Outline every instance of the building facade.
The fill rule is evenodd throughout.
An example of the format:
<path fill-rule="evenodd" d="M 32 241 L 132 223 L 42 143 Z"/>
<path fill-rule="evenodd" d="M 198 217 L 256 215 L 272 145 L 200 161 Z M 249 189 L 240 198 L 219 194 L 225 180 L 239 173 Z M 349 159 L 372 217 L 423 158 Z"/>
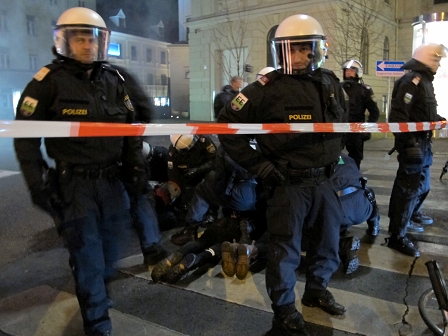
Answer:
<path fill-rule="evenodd" d="M 189 32 L 190 58 L 190 118 L 196 120 L 212 121 L 212 110 L 214 96 L 227 81 L 229 76 L 229 70 L 237 71 L 237 65 L 226 65 L 224 61 L 233 49 L 241 49 L 243 58 L 238 60 L 239 66 L 243 65 L 243 76 L 246 82 L 254 81 L 256 71 L 270 65 L 270 48 L 268 42 L 275 32 L 276 26 L 284 19 L 293 14 L 307 14 L 313 16 L 322 24 L 324 31 L 329 37 L 329 57 L 324 66 L 342 77 L 340 65 L 343 60 L 343 54 L 332 54 L 342 43 L 346 47 L 358 44 L 361 51 L 358 55 L 365 68 L 364 81 L 373 87 L 381 114 L 387 113 L 390 94 L 394 79 L 376 76 L 376 63 L 380 60 L 409 60 L 412 55 L 413 29 L 412 24 L 416 17 L 422 14 L 437 12 L 448 12 L 448 1 L 438 0 L 341 0 L 337 1 L 321 0 L 304 0 L 298 1 L 280 0 L 191 0 L 191 15 L 187 23 Z M 345 41 L 335 33 L 343 31 L 348 26 L 352 26 L 360 31 L 360 35 L 352 40 Z M 233 46 L 222 43 L 229 35 L 236 42 Z M 370 15 L 373 20 L 366 19 Z"/>
<path fill-rule="evenodd" d="M 181 111 L 189 111 L 184 99 L 189 93 L 188 81 L 182 80 L 182 85 L 176 85 L 174 100 L 170 98 L 170 66 L 182 70 L 182 76 L 186 77 L 184 68 L 188 68 L 188 48 L 175 47 L 177 57 L 171 61 L 169 47 L 170 41 L 165 40 L 165 33 L 174 29 L 178 35 L 178 18 L 170 28 L 164 22 L 165 17 L 161 14 L 157 16 L 152 12 L 151 21 L 143 14 L 139 16 L 131 7 L 112 7 L 113 3 L 105 1 L 106 5 L 98 6 L 97 0 L 1 0 L 0 5 L 0 120 L 10 120 L 15 118 L 15 107 L 24 88 L 38 70 L 56 57 L 51 52 L 53 30 L 58 18 L 62 12 L 71 7 L 85 7 L 95 10 L 102 16 L 111 32 L 111 47 L 109 51 L 109 62 L 123 66 L 137 78 L 147 94 L 155 104 L 156 118 L 171 118 L 171 104 L 182 106 Z M 163 7 L 159 3 L 158 10 L 163 14 Z M 136 24 L 137 18 L 140 22 L 141 31 Z M 171 35 L 170 40 L 179 41 Z M 169 8 L 173 7 L 172 0 Z M 158 5 L 153 1 L 152 6 Z"/>

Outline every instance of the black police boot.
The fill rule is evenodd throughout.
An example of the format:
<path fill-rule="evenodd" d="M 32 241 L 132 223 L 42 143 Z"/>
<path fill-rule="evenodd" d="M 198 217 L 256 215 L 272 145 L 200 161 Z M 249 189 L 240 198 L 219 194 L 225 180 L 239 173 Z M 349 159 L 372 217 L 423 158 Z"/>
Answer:
<path fill-rule="evenodd" d="M 144 265 L 147 267 L 152 266 L 156 264 L 163 259 L 168 255 L 168 253 L 160 244 L 156 243 L 152 245 L 147 249 L 143 251 L 144 261 Z"/>
<path fill-rule="evenodd" d="M 238 252 L 238 259 L 236 265 L 236 277 L 241 280 L 245 279 L 249 270 L 250 263 L 251 259 L 256 258 L 258 254 L 258 250 L 253 241 L 251 245 L 245 244 L 239 244 L 237 254 Z"/>
<path fill-rule="evenodd" d="M 340 304 L 336 302 L 332 294 L 327 290 L 325 290 L 318 296 L 313 293 L 305 291 L 301 301 L 304 306 L 311 307 L 317 307 L 328 313 L 332 315 L 344 315 L 346 311 L 346 308 Z"/>
<path fill-rule="evenodd" d="M 164 277 L 168 270 L 178 264 L 183 259 L 184 255 L 180 252 L 174 252 L 167 257 L 156 264 L 151 273 L 151 277 L 154 282 L 158 282 L 162 281 Z"/>
<path fill-rule="evenodd" d="M 420 253 L 416 246 L 411 242 L 407 236 L 405 236 L 401 237 L 395 234 L 394 234 L 387 238 L 385 239 L 388 247 L 397 250 L 397 251 L 410 256 L 415 257 L 419 257 Z"/>
<path fill-rule="evenodd" d="M 190 253 L 189 253 L 176 265 L 168 270 L 164 278 L 165 281 L 170 284 L 173 284 L 177 282 L 185 275 L 191 270 L 199 263 L 199 259 L 196 254 Z"/>
<path fill-rule="evenodd" d="M 419 211 L 412 214 L 411 221 L 417 224 L 425 225 L 429 225 L 433 224 L 433 219 L 429 216 Z"/>
<path fill-rule="evenodd" d="M 379 234 L 380 228 L 380 215 L 375 196 L 375 194 L 372 188 L 366 187 L 365 188 L 365 195 L 370 202 L 372 203 L 373 207 L 373 208 L 372 212 L 368 220 L 366 221 L 368 226 L 367 233 L 370 236 L 375 237 Z"/>
<path fill-rule="evenodd" d="M 357 254 L 358 249 L 359 251 L 360 245 L 360 239 L 352 235 L 348 235 L 340 238 L 339 247 L 339 254 L 341 262 L 343 266 L 344 272 L 347 274 L 351 274 L 356 271 L 359 265 L 359 260 Z"/>
<path fill-rule="evenodd" d="M 199 224 L 195 223 L 193 224 L 189 224 L 183 229 L 179 232 L 172 235 L 170 239 L 170 241 L 174 244 L 179 245 L 183 245 L 190 241 L 194 241 L 198 239 L 197 232 Z"/>
<path fill-rule="evenodd" d="M 239 244 L 235 242 L 231 243 L 227 241 L 226 241 L 221 244 L 222 261 L 222 269 L 225 274 L 226 275 L 230 277 L 234 276 L 236 272 L 236 268 L 237 256 Z"/>
<path fill-rule="evenodd" d="M 296 310 L 296 311 L 291 314 L 285 316 L 276 314 L 274 316 L 272 324 L 272 328 L 265 336 L 311 336 L 308 332 L 305 327 L 305 322 L 301 313 Z"/>
<path fill-rule="evenodd" d="M 416 223 L 412 221 L 410 221 L 407 226 L 407 232 L 416 233 L 420 233 L 424 232 L 424 228 L 423 225 Z"/>

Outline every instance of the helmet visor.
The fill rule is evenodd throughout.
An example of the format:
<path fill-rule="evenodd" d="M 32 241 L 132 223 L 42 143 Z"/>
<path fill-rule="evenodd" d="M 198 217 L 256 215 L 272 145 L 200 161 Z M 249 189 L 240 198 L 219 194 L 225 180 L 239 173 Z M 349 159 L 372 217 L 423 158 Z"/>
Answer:
<path fill-rule="evenodd" d="M 277 69 L 283 69 L 284 74 L 298 74 L 305 73 L 316 70 L 324 64 L 327 50 L 323 37 L 307 40 L 305 39 L 275 39 L 271 41 L 272 52 L 274 59 L 274 67 Z"/>
<path fill-rule="evenodd" d="M 59 26 L 54 31 L 53 38 L 55 47 L 58 54 L 81 62 L 86 64 L 90 64 L 97 61 L 104 61 L 107 59 L 107 55 L 110 33 L 108 29 L 82 25 L 78 25 L 74 26 Z"/>

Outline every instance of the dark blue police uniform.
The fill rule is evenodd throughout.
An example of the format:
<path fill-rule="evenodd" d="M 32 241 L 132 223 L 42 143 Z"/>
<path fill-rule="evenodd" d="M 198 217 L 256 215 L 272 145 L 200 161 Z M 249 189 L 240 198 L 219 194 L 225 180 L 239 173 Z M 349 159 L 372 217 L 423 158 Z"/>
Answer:
<path fill-rule="evenodd" d="M 296 282 L 295 272 L 300 262 L 302 230 L 306 227 L 315 232 L 307 254 L 310 265 L 307 274 L 305 293 L 315 296 L 324 295 L 331 276 L 337 269 L 339 264 L 338 249 L 340 224 L 342 220 L 342 209 L 335 190 L 328 178 L 332 173 L 334 165 L 338 160 L 341 149 L 341 135 L 334 133 L 302 133 L 280 134 L 272 133 L 255 135 L 260 151 L 254 151 L 250 146 L 250 138 L 245 135 L 219 135 L 221 144 L 232 159 L 249 171 L 265 179 L 275 166 L 286 178 L 285 183 L 276 187 L 267 203 L 267 224 L 270 235 L 268 259 L 266 273 L 266 284 L 275 314 L 286 315 L 295 312 L 295 296 L 294 289 Z M 319 69 L 311 74 L 301 75 L 284 75 L 275 70 L 244 88 L 220 114 L 217 122 L 246 123 L 301 123 L 342 122 L 347 121 L 347 99 L 336 77 L 330 70 Z"/>
<path fill-rule="evenodd" d="M 369 114 L 367 122 L 372 123 L 377 122 L 379 117 L 379 110 L 377 105 L 373 98 L 374 94 L 370 86 L 358 82 L 357 80 L 347 79 L 341 85 L 349 97 L 349 113 L 348 122 L 365 122 L 365 110 L 369 110 Z M 370 139 L 370 134 L 356 133 L 346 133 L 346 141 L 345 145 L 350 157 L 354 159 L 358 167 L 358 169 L 363 158 L 364 145 L 364 141 Z"/>
<path fill-rule="evenodd" d="M 394 133 L 395 139 L 395 148 L 398 153 L 397 159 L 399 164 L 391 195 L 388 214 L 390 219 L 389 230 L 393 235 L 404 237 L 413 214 L 419 211 L 430 190 L 430 167 L 432 163 L 431 138 L 433 132 L 427 131 L 420 132 Z M 403 66 L 405 70 L 413 70 L 403 76 L 395 83 L 392 95 L 391 110 L 389 118 L 389 122 L 407 122 L 438 121 L 443 119 L 437 113 L 437 104 L 432 83 L 434 76 L 428 67 L 413 58 Z"/>
<path fill-rule="evenodd" d="M 119 179 L 120 164 L 124 147 L 129 146 L 127 158 L 130 167 L 143 167 L 140 139 L 130 137 L 125 142 L 123 137 L 68 137 L 66 138 L 45 138 L 45 146 L 48 154 L 56 163 L 56 176 L 53 182 L 51 198 L 42 178 L 44 162 L 40 149 L 41 138 L 15 138 L 14 145 L 19 162 L 34 203 L 53 215 L 58 226 L 58 230 L 65 240 L 70 256 L 70 264 L 75 281 L 77 295 L 84 323 L 84 332 L 89 335 L 110 332 L 111 323 L 108 313 L 110 303 L 106 289 L 106 284 L 114 274 L 114 265 L 118 257 L 118 238 L 125 222 L 129 222 L 129 200 Z M 26 87 L 19 101 L 16 120 L 36 120 L 82 122 L 82 121 L 123 123 L 133 121 L 133 109 L 128 97 L 121 77 L 116 70 L 106 64 L 94 63 L 90 77 L 83 65 L 73 60 L 67 59 L 55 61 L 40 70 Z"/>

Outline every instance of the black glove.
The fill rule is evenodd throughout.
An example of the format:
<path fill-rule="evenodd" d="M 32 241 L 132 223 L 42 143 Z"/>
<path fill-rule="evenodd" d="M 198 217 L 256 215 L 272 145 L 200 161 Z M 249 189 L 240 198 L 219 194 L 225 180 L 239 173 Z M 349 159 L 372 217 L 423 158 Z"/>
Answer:
<path fill-rule="evenodd" d="M 185 178 L 190 179 L 191 179 L 195 176 L 196 176 L 198 172 L 198 168 L 196 167 L 194 168 L 193 168 L 186 170 L 185 174 Z"/>
<path fill-rule="evenodd" d="M 405 149 L 406 160 L 408 163 L 421 164 L 423 161 L 423 154 L 420 148 L 421 147 L 409 147 Z"/>
<path fill-rule="evenodd" d="M 148 179 L 147 171 L 145 169 L 137 167 L 134 167 L 131 172 L 130 175 L 131 178 L 129 183 L 128 184 L 128 192 L 129 192 L 131 196 L 136 196 L 147 191 L 147 187 Z"/>
<path fill-rule="evenodd" d="M 35 187 L 30 190 L 32 201 L 34 205 L 35 205 L 44 211 L 51 215 L 53 215 L 53 209 L 51 205 L 51 194 L 49 189 L 43 186 L 41 187 Z"/>

